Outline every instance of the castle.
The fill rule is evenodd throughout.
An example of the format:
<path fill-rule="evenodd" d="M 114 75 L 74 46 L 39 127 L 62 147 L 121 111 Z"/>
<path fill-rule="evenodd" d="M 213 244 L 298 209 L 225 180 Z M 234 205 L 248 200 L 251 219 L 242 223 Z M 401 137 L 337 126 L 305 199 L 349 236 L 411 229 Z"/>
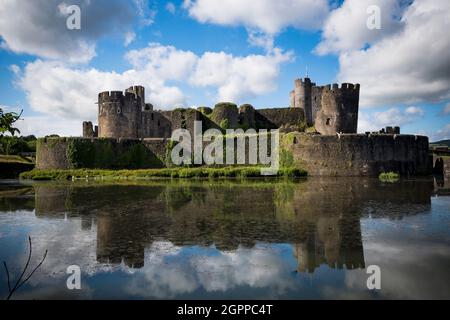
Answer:
<path fill-rule="evenodd" d="M 290 93 L 290 106 L 285 108 L 256 109 L 247 103 L 238 107 L 235 103 L 224 102 L 216 104 L 214 108 L 204 107 L 184 109 L 180 108 L 168 111 L 154 110 L 153 105 L 145 102 L 145 89 L 141 86 L 134 86 L 122 91 L 101 92 L 98 96 L 98 126 L 94 127 L 91 122 L 83 122 L 83 137 L 57 138 L 42 138 L 37 145 L 36 165 L 37 169 L 60 169 L 83 168 L 112 169 L 162 168 L 174 166 L 169 155 L 173 144 L 170 139 L 175 129 L 186 129 L 193 135 L 196 121 L 202 121 L 202 130 L 214 128 L 226 133 L 225 129 L 280 129 L 280 162 L 282 166 L 301 167 L 313 176 L 377 176 L 382 172 L 394 171 L 404 175 L 423 175 L 430 174 L 432 169 L 432 159 L 430 159 L 428 138 L 424 136 L 400 134 L 400 127 L 389 127 L 380 131 L 357 134 L 357 127 L 359 100 L 359 85 L 346 83 L 339 85 L 316 86 L 309 78 L 295 80 L 294 89 Z M 250 164 L 250 148 L 246 147 L 244 163 Z"/>
<path fill-rule="evenodd" d="M 317 132 L 326 135 L 332 135 L 338 133 L 356 133 L 357 129 L 359 102 L 359 84 L 342 83 L 341 87 L 337 84 L 322 86 L 317 86 L 308 78 L 304 78 L 304 80 L 300 79 L 295 80 L 294 85 L 294 89 L 290 93 L 290 107 L 303 109 L 308 126 L 315 126 Z"/>
<path fill-rule="evenodd" d="M 91 122 L 83 122 L 83 137 L 124 138 L 170 138 L 172 131 L 181 128 L 192 130 L 194 121 L 202 121 L 204 130 L 211 128 L 226 129 L 278 129 L 282 132 L 303 131 L 309 127 L 314 127 L 315 132 L 325 135 L 333 135 L 337 133 L 356 133 L 357 129 L 359 94 L 359 84 L 354 84 L 343 83 L 340 88 L 337 84 L 322 86 L 317 86 L 308 78 L 294 80 L 294 89 L 290 93 L 290 108 L 279 108 L 257 109 L 247 103 L 238 107 L 232 103 L 218 103 L 213 109 L 206 107 L 200 107 L 196 109 L 177 109 L 170 111 L 155 111 L 153 105 L 145 102 L 145 89 L 141 86 L 134 86 L 122 91 L 101 92 L 98 96 L 98 126 L 94 127 Z"/>

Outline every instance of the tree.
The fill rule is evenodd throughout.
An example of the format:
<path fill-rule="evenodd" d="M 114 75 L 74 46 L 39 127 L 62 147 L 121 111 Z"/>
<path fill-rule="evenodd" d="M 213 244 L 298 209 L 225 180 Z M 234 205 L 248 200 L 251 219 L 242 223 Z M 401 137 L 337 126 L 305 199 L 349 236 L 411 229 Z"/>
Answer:
<path fill-rule="evenodd" d="M 19 113 L 13 112 L 5 112 L 0 107 L 0 136 L 4 136 L 4 133 L 9 132 L 12 136 L 16 133 L 20 133 L 20 130 L 14 127 L 13 126 L 14 123 L 19 120 L 22 114 L 23 110 Z"/>

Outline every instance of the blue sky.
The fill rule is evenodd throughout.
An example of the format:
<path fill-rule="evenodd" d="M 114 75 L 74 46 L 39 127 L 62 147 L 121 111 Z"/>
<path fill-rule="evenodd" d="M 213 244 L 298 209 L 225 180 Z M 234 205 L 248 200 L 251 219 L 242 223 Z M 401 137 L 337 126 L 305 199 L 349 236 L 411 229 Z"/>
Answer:
<path fill-rule="evenodd" d="M 23 120 L 18 124 L 23 134 L 43 135 L 53 133 L 64 135 L 81 135 L 81 120 L 96 120 L 96 97 L 100 90 L 123 90 L 130 85 L 141 84 L 146 87 L 147 100 L 162 109 L 184 106 L 212 105 L 223 100 L 253 104 L 256 108 L 288 106 L 294 78 L 308 75 L 317 83 L 349 82 L 361 84 L 361 99 L 359 131 L 377 130 L 386 125 L 401 125 L 403 133 L 426 134 L 433 140 L 450 138 L 450 39 L 446 33 L 449 28 L 450 5 L 444 0 L 417 0 L 413 1 L 379 0 L 312 1 L 308 0 L 258 1 L 229 0 L 217 1 L 203 0 L 177 1 L 65 0 L 0 0 L 0 105 L 7 110 L 24 109 Z M 81 30 L 67 30 L 67 6 L 77 4 L 81 10 Z M 369 29 L 366 22 L 373 12 L 368 9 L 373 4 L 380 9 L 380 29 Z"/>

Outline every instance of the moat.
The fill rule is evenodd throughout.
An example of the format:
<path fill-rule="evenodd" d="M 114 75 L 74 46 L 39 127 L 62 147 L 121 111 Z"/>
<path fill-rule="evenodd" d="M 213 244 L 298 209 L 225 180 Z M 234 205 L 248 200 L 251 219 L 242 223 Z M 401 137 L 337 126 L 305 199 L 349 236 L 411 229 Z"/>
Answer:
<path fill-rule="evenodd" d="M 28 236 L 32 236 L 33 250 L 31 266 L 37 265 L 46 249 L 49 253 L 41 268 L 12 298 L 23 299 L 77 298 L 84 299 L 158 299 L 169 298 L 192 299 L 272 298 L 279 299 L 381 299 L 450 298 L 450 195 L 438 193 L 434 179 L 426 177 L 385 183 L 373 178 L 311 178 L 299 180 L 249 179 L 245 181 L 231 180 L 161 180 L 142 182 L 103 183 L 90 181 L 62 182 L 34 182 L 4 181 L 0 182 L 0 261 L 6 261 L 14 280 L 26 262 L 28 253 Z M 366 267 L 377 264 L 381 270 L 381 290 L 368 290 Z M 81 269 L 81 290 L 68 290 L 66 268 L 77 264 Z M 7 297 L 8 290 L 3 265 L 0 274 L 0 298 Z"/>

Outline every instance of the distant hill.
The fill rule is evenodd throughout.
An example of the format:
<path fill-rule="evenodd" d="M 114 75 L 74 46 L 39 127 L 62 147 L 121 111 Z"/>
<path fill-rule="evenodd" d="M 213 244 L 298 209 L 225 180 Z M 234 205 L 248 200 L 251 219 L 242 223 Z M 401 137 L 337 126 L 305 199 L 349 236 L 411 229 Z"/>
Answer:
<path fill-rule="evenodd" d="M 450 147 L 450 139 L 446 139 L 448 140 L 444 140 L 433 142 L 432 142 L 429 144 L 436 145 L 445 145 L 449 147 Z"/>

